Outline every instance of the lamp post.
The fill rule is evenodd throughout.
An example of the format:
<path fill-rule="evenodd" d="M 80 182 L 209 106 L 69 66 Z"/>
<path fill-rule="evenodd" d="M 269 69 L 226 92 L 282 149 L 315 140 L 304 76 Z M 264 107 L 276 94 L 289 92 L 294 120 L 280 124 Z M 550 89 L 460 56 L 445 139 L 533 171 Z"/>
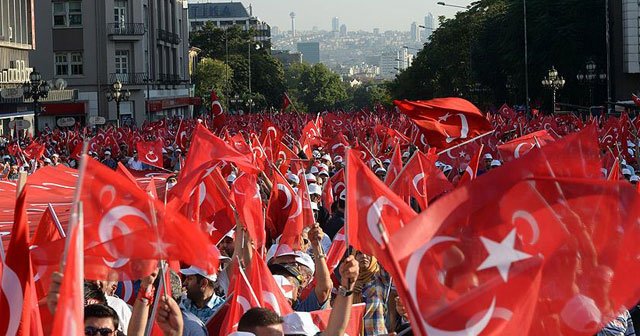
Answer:
<path fill-rule="evenodd" d="M 34 115 L 34 133 L 37 134 L 38 132 L 38 122 L 39 106 L 39 102 L 40 98 L 47 98 L 49 91 L 49 85 L 47 81 L 42 80 L 41 74 L 34 68 L 29 77 L 29 82 L 23 83 L 23 95 L 25 99 L 32 99 L 34 105 L 33 109 Z"/>
<path fill-rule="evenodd" d="M 563 88 L 565 84 L 564 78 L 558 74 L 557 70 L 553 67 L 548 71 L 548 75 L 541 81 L 542 85 L 547 88 L 552 90 L 552 101 L 553 103 L 552 108 L 552 112 L 555 112 L 556 106 L 556 91 Z"/>
<path fill-rule="evenodd" d="M 238 111 L 238 103 L 243 103 L 243 102 L 242 98 L 241 100 L 238 94 L 236 94 L 231 98 L 230 102 L 235 106 L 236 114 Z"/>
<path fill-rule="evenodd" d="M 464 6 L 452 4 L 448 4 L 444 2 L 437 2 L 437 5 L 448 7 L 458 8 L 463 9 L 468 9 L 470 8 L 469 4 L 468 6 Z"/>
<path fill-rule="evenodd" d="M 255 105 L 255 104 L 252 98 L 248 98 L 246 104 L 246 105 L 249 109 L 249 113 L 251 114 L 252 113 L 252 109 Z"/>
<path fill-rule="evenodd" d="M 131 94 L 129 90 L 124 91 L 122 90 L 123 86 L 119 80 L 116 80 L 111 86 L 109 90 L 106 94 L 107 101 L 114 101 L 116 104 L 116 119 L 117 117 L 116 123 L 117 127 L 120 127 L 120 102 L 129 100 Z"/>
<path fill-rule="evenodd" d="M 597 81 L 605 81 L 607 78 L 607 74 L 603 72 L 598 73 L 596 64 L 593 60 L 589 60 L 585 65 L 585 72 L 579 72 L 576 76 L 578 81 L 588 86 L 589 90 L 589 103 L 591 107 L 593 104 L 593 88 Z"/>

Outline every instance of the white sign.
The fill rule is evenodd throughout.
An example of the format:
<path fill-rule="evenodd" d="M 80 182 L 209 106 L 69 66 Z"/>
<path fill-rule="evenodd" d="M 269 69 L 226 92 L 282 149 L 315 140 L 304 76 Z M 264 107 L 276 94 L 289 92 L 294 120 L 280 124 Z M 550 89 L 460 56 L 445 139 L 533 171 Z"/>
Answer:
<path fill-rule="evenodd" d="M 10 129 L 24 130 L 30 128 L 31 124 L 28 120 L 11 120 L 9 124 Z"/>
<path fill-rule="evenodd" d="M 13 88 L 3 88 L 0 92 L 0 96 L 5 99 L 15 99 L 23 97 L 23 91 L 21 87 L 15 87 Z"/>
<path fill-rule="evenodd" d="M 102 125 L 106 123 L 106 119 L 104 117 L 100 116 L 92 116 L 88 118 L 88 123 L 94 125 Z"/>
<path fill-rule="evenodd" d="M 65 117 L 57 120 L 57 125 L 60 127 L 70 127 L 74 125 L 76 121 L 75 122 L 75 118 L 71 117 Z"/>

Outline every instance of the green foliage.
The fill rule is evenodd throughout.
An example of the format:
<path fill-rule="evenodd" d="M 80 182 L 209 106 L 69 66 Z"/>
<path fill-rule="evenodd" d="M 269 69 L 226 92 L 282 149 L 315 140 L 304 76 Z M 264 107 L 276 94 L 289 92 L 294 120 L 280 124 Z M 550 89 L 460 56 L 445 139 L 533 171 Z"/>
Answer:
<path fill-rule="evenodd" d="M 349 107 L 353 109 L 372 108 L 377 105 L 391 106 L 392 100 L 389 92 L 385 84 L 372 84 L 370 85 L 363 85 L 357 86 L 348 90 L 351 97 Z"/>
<path fill-rule="evenodd" d="M 481 0 L 474 3 L 469 10 L 460 12 L 452 19 L 439 18 L 441 26 L 432 33 L 431 39 L 418 54 L 411 67 L 397 76 L 389 87 L 394 98 L 425 99 L 441 96 L 462 96 L 481 105 L 506 102 L 523 104 L 525 100 L 523 0 Z M 587 88 L 576 81 L 576 74 L 583 69 L 588 59 L 593 59 L 602 71 L 605 67 L 605 22 L 604 3 L 596 0 L 569 0 L 563 1 L 541 0 L 527 0 L 527 17 L 530 96 L 534 104 L 539 99 L 550 101 L 550 92 L 541 86 L 541 80 L 553 65 L 566 80 L 566 87 L 559 92 L 559 101 L 574 102 L 586 104 Z M 596 104 L 604 99 L 604 85 L 596 85 Z"/>
<path fill-rule="evenodd" d="M 287 87 L 289 96 L 295 103 L 299 102 L 307 108 L 309 112 L 320 112 L 325 110 L 338 108 L 344 105 L 348 98 L 346 89 L 339 76 L 322 64 L 318 64 L 310 65 L 305 63 L 303 64 L 295 64 L 288 68 L 284 77 Z M 296 108 L 300 111 L 302 106 L 296 105 Z"/>
<path fill-rule="evenodd" d="M 209 96 L 212 89 L 215 90 L 221 103 L 225 103 L 226 99 L 225 99 L 227 92 L 230 92 L 230 85 L 231 81 L 226 78 L 233 78 L 234 74 L 234 71 L 222 61 L 209 58 L 202 58 L 198 64 L 194 74 L 195 90 L 195 96 L 204 97 L 206 106 L 210 106 Z"/>

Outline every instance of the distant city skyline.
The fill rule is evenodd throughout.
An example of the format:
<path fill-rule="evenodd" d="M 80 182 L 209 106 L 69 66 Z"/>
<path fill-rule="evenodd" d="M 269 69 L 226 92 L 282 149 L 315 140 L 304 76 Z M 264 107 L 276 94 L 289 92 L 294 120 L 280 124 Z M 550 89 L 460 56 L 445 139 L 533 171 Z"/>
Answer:
<path fill-rule="evenodd" d="M 247 7 L 252 4 L 253 14 L 270 25 L 279 27 L 281 32 L 290 31 L 291 21 L 289 13 L 294 12 L 296 16 L 295 23 L 297 31 L 311 31 L 315 25 L 321 30 L 332 31 L 332 18 L 339 17 L 340 24 L 346 24 L 350 31 L 364 30 L 369 32 L 378 27 L 381 31 L 391 30 L 409 31 L 412 22 L 422 22 L 429 11 L 433 14 L 434 18 L 443 15 L 447 17 L 453 16 L 461 9 L 437 5 L 435 0 L 404 0 L 393 2 L 380 0 L 358 1 L 330 0 L 252 0 L 250 1 L 240 1 Z M 447 1 L 452 4 L 466 6 L 472 1 L 467 0 Z M 190 3 L 207 2 L 233 2 L 231 1 L 189 0 Z M 391 11 L 390 6 L 394 7 Z"/>

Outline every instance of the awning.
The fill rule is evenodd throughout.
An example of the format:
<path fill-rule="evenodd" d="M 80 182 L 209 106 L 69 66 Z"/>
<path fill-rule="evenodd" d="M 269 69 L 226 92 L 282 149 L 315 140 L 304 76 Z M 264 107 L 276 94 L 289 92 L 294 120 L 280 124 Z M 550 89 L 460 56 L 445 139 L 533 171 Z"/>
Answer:
<path fill-rule="evenodd" d="M 67 103 L 44 103 L 40 105 L 41 109 L 41 116 L 70 116 L 85 115 L 85 102 L 69 102 Z"/>
<path fill-rule="evenodd" d="M 167 109 L 186 106 L 193 105 L 201 105 L 203 100 L 199 97 L 177 97 L 179 98 L 174 98 L 158 100 L 151 100 L 147 101 L 148 109 L 151 112 L 158 112 Z"/>

